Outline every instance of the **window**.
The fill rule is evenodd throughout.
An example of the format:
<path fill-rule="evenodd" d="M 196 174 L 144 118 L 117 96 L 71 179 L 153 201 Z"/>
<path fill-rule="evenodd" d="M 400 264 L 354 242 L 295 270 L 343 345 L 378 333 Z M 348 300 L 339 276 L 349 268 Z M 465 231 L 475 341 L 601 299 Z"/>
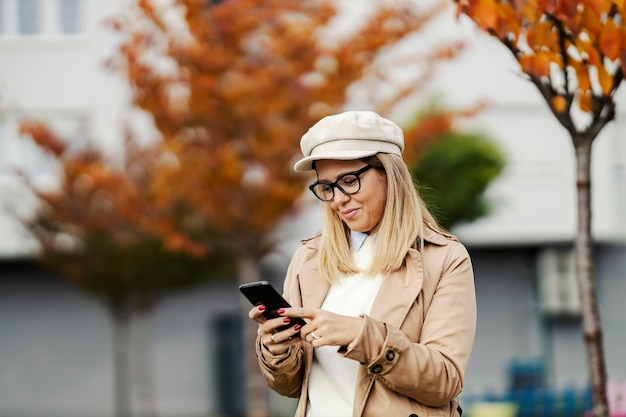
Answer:
<path fill-rule="evenodd" d="M 59 0 L 59 31 L 63 34 L 75 34 L 81 32 L 80 17 L 82 14 L 81 8 L 82 4 L 81 0 Z"/>
<path fill-rule="evenodd" d="M 85 0 L 0 0 L 0 35 L 17 36 L 25 36 L 74 35 L 84 33 L 84 26 Z"/>
<path fill-rule="evenodd" d="M 539 283 L 539 294 L 541 311 L 548 316 L 566 318 L 568 317 L 573 318 L 579 317 L 581 313 L 581 305 L 576 275 L 575 253 L 573 248 L 552 248 L 548 247 L 542 249 L 538 255 L 537 262 L 537 267 Z"/>
<path fill-rule="evenodd" d="M 235 313 L 224 313 L 214 317 L 210 330 L 211 338 L 215 343 L 215 355 L 213 359 L 213 366 L 215 379 L 217 410 L 224 415 L 244 415 L 244 370 L 242 365 L 243 349 L 242 332 L 243 324 L 239 315 Z"/>
<path fill-rule="evenodd" d="M 41 19 L 42 21 L 40 0 L 18 0 L 18 11 L 19 33 L 28 35 L 41 33 Z"/>

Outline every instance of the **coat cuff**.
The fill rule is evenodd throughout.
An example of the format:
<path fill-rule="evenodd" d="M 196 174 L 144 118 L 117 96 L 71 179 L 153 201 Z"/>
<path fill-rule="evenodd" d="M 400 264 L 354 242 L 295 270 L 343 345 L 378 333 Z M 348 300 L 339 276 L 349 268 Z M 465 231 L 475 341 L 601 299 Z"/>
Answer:
<path fill-rule="evenodd" d="M 359 361 L 362 365 L 366 366 L 370 375 L 384 375 L 392 370 L 398 362 L 402 351 L 403 335 L 398 331 L 391 331 L 385 323 L 379 322 L 366 315 L 361 315 L 364 319 L 363 323 L 355 340 L 342 351 L 340 348 L 340 353 L 346 357 Z"/>
<path fill-rule="evenodd" d="M 270 372 L 275 373 L 279 371 L 280 369 L 293 367 L 297 361 L 297 356 L 296 351 L 300 348 L 297 346 L 291 345 L 286 352 L 279 354 L 274 354 L 268 350 L 266 346 L 261 342 L 260 338 L 257 338 L 256 349 L 257 356 L 259 359 L 259 364 Z"/>
<path fill-rule="evenodd" d="M 348 358 L 355 360 L 364 365 L 368 365 L 374 358 L 378 357 L 386 344 L 387 332 L 386 325 L 373 319 L 367 315 L 363 314 L 359 317 L 363 318 L 362 324 L 356 337 L 349 345 L 339 349 L 339 353 Z"/>

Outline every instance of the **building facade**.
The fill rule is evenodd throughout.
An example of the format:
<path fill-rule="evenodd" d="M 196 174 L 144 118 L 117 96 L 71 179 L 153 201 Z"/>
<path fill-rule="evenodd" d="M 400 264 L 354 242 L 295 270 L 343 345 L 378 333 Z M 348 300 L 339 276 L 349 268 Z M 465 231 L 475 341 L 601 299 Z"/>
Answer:
<path fill-rule="evenodd" d="M 103 67 L 105 60 L 113 54 L 117 39 L 103 21 L 123 8 L 124 1 L 74 0 L 0 0 L 0 202 L 0 334 L 0 416 L 50 417 L 109 416 L 113 413 L 112 327 L 105 308 L 64 281 L 39 270 L 32 261 L 35 246 L 11 215 L 32 209 L 12 171 L 17 166 L 45 183 L 50 169 L 43 154 L 17 138 L 17 125 L 24 116 L 45 120 L 78 146 L 87 139 L 113 154 L 119 150 L 123 122 L 129 113 L 128 96 L 123 80 Z M 467 374 L 466 397 L 512 385 L 511 365 L 519 361 L 537 361 L 543 365 L 543 384 L 558 387 L 586 385 L 587 366 L 580 320 L 580 308 L 572 267 L 572 248 L 576 230 L 574 152 L 565 131 L 555 121 L 533 86 L 521 77 L 507 51 L 495 41 L 476 33 L 466 21 L 456 21 L 452 12 L 432 27 L 432 39 L 453 34 L 472 40 L 461 58 L 440 71 L 432 89 L 442 93 L 452 104 L 462 106 L 487 98 L 492 105 L 466 125 L 468 129 L 480 129 L 498 141 L 508 156 L 508 166 L 487 192 L 494 208 L 490 216 L 453 230 L 469 248 L 475 269 L 479 320 L 474 351 Z M 162 416 L 187 417 L 236 413 L 242 409 L 239 326 L 242 299 L 233 283 L 198 287 L 166 297 L 158 305 L 153 324 L 155 377 L 158 411 Z M 618 115 L 597 140 L 593 158 L 593 205 L 594 257 L 608 373 L 616 381 L 626 381 L 626 325 L 621 301 L 626 295 L 626 103 L 623 89 L 618 96 Z M 267 268 L 267 278 L 279 286 L 290 255 L 301 238 L 315 233 L 319 227 L 318 202 L 304 196 L 306 209 L 299 218 L 287 219 L 276 235 L 281 239 L 273 268 Z M 288 415 L 294 403 L 271 394 L 271 402 L 278 415 Z"/>

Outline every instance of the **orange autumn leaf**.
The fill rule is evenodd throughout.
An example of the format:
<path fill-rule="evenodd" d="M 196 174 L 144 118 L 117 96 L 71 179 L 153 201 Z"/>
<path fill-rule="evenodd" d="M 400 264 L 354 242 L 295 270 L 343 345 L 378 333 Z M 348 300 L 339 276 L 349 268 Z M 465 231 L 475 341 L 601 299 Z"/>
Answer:
<path fill-rule="evenodd" d="M 535 57 L 535 73 L 540 77 L 545 77 L 550 78 L 550 66 L 553 61 L 550 53 L 541 51 Z"/>
<path fill-rule="evenodd" d="M 591 89 L 591 83 L 588 70 L 586 66 L 581 62 L 575 61 L 571 61 L 570 65 L 575 71 L 577 82 L 577 90 L 582 91 L 587 91 Z"/>
<path fill-rule="evenodd" d="M 608 19 L 606 23 L 602 27 L 599 33 L 599 37 L 598 42 L 600 47 L 600 51 L 608 58 L 613 61 L 619 58 L 622 48 L 622 38 L 620 35 L 620 31 L 613 19 Z"/>
<path fill-rule="evenodd" d="M 598 67 L 596 68 L 598 75 L 598 80 L 601 86 L 602 92 L 605 96 L 610 94 L 612 92 L 614 85 L 614 80 L 613 76 L 609 73 L 605 67 Z"/>
<path fill-rule="evenodd" d="M 479 27 L 485 30 L 492 29 L 496 27 L 498 23 L 498 16 L 497 5 L 495 0 L 477 0 L 473 9 L 473 17 Z"/>
<path fill-rule="evenodd" d="M 552 105 L 556 112 L 563 112 L 566 110 L 567 106 L 567 101 L 564 96 L 558 95 L 552 98 Z"/>
<path fill-rule="evenodd" d="M 548 21 L 544 21 L 539 23 L 531 30 L 527 31 L 527 41 L 529 46 L 532 50 L 537 51 L 543 50 L 547 46 L 554 45 L 557 39 L 557 35 L 554 33 L 552 25 Z"/>
<path fill-rule="evenodd" d="M 576 25 L 576 33 L 579 33 L 583 31 L 587 32 L 592 39 L 596 39 L 599 33 L 602 28 L 602 23 L 600 19 L 600 12 L 598 9 L 597 11 L 590 7 L 584 7 L 586 8 L 581 8 L 579 12 L 575 21 Z"/>
<path fill-rule="evenodd" d="M 525 55 L 519 58 L 519 62 L 522 69 L 525 73 L 534 75 L 538 77 L 550 77 L 550 65 L 551 61 L 548 53 L 541 52 L 535 55 Z"/>
<path fill-rule="evenodd" d="M 587 90 L 588 91 L 582 91 L 578 97 L 578 100 L 580 108 L 583 112 L 589 113 L 592 109 L 593 101 L 591 92 Z"/>
<path fill-rule="evenodd" d="M 498 10 L 498 21 L 496 31 L 499 37 L 502 37 L 508 34 L 510 36 L 514 39 L 517 39 L 522 28 L 522 20 L 512 5 L 508 4 L 501 4 Z"/>
<path fill-rule="evenodd" d="M 518 60 L 522 71 L 523 72 L 527 74 L 535 74 L 535 56 L 521 55 Z"/>
<path fill-rule="evenodd" d="M 60 156 L 67 149 L 67 145 L 57 136 L 43 123 L 38 121 L 28 120 L 20 123 L 18 131 L 19 135 L 27 135 L 32 138 L 34 142 L 44 150 L 51 153 L 55 156 Z"/>
<path fill-rule="evenodd" d="M 522 21 L 527 23 L 533 25 L 541 19 L 542 13 L 541 14 L 542 7 L 538 7 L 536 1 L 521 1 L 518 5 L 518 13 Z"/>
<path fill-rule="evenodd" d="M 577 103 L 583 112 L 600 110 L 603 106 L 594 102 L 612 94 L 619 84 L 614 81 L 621 78 L 616 72 L 626 68 L 623 61 L 626 35 L 623 13 L 624 1 L 596 0 L 529 0 L 521 2 L 496 2 L 496 7 L 502 10 L 506 7 L 506 13 L 501 12 L 499 16 L 509 22 L 520 21 L 519 25 L 509 26 L 501 23 L 497 31 L 488 31 L 492 36 L 496 36 L 518 60 L 521 69 L 542 92 L 542 96 L 552 104 L 556 91 L 562 92 L 568 103 Z M 466 0 L 458 10 L 476 21 L 478 27 L 483 28 L 484 8 L 478 8 L 479 0 Z M 562 122 L 574 124 L 569 118 L 560 118 Z M 574 100 L 576 94 L 582 94 L 580 99 Z M 475 10 L 483 10 L 479 15 Z"/>
<path fill-rule="evenodd" d="M 612 1 L 607 1 L 603 0 L 599 1 L 595 0 L 581 0 L 580 3 L 584 6 L 583 9 L 587 10 L 593 13 L 595 19 L 599 20 L 603 13 L 606 13 Z"/>

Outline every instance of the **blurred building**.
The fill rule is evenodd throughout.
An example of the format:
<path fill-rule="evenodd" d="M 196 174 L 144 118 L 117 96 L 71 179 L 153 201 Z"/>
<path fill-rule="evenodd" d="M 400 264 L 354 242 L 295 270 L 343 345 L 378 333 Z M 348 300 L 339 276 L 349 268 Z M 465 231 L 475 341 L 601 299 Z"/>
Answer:
<path fill-rule="evenodd" d="M 64 417 L 109 416 L 112 412 L 112 356 L 111 329 L 105 309 L 70 285 L 33 267 L 34 245 L 12 216 L 32 209 L 12 170 L 17 166 L 41 181 L 48 181 L 46 160 L 35 147 L 17 139 L 17 122 L 26 116 L 45 120 L 77 145 L 89 139 L 113 154 L 119 146 L 124 118 L 128 115 L 128 96 L 122 79 L 104 68 L 104 61 L 113 54 L 117 39 L 102 22 L 121 8 L 124 0 L 0 0 L 0 221 L 0 416 Z M 451 13 L 431 28 L 432 40 L 455 33 L 473 42 L 461 58 L 441 71 L 433 87 L 453 105 L 465 105 L 487 97 L 493 105 L 467 125 L 496 137 L 510 158 L 505 172 L 488 190 L 494 211 L 489 217 L 453 230 L 469 248 L 475 267 L 479 314 L 478 334 L 467 377 L 466 395 L 505 388 L 517 382 L 514 363 L 539 363 L 542 370 L 534 383 L 554 386 L 583 385 L 587 382 L 587 366 L 580 321 L 580 311 L 572 261 L 572 246 L 576 230 L 574 154 L 566 132 L 557 123 L 532 85 L 521 77 L 504 47 L 477 33 L 464 21 L 456 23 Z M 162 416 L 199 416 L 241 408 L 238 325 L 241 299 L 234 283 L 201 287 L 165 298 L 157 310 L 153 331 L 158 407 Z M 622 89 L 618 98 L 618 115 L 595 143 L 593 162 L 593 223 L 597 285 L 609 377 L 626 381 L 626 329 L 621 302 L 626 295 L 626 102 Z M 300 237 L 316 232 L 317 203 L 310 199 L 310 210 L 301 218 L 288 220 L 278 234 L 281 244 L 274 264 L 266 267 L 267 277 L 279 286 L 286 264 Z M 293 404 L 273 396 L 275 408 Z"/>

